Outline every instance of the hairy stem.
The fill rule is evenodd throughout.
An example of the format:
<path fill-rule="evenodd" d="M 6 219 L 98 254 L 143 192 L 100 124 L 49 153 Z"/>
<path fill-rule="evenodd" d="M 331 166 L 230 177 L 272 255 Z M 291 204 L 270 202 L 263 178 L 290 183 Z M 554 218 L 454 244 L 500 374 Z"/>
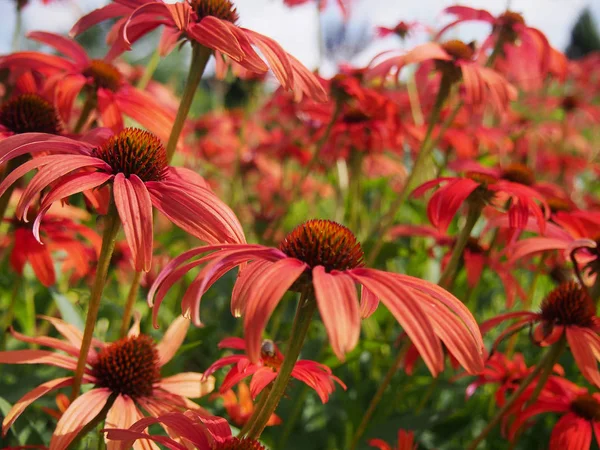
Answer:
<path fill-rule="evenodd" d="M 290 379 L 292 371 L 295 365 L 305 340 L 310 323 L 316 307 L 316 302 L 313 291 L 306 289 L 301 295 L 292 327 L 286 353 L 278 374 L 263 407 L 255 410 L 251 418 L 247 436 L 252 439 L 258 439 L 263 431 L 269 419 L 276 409 L 284 393 Z"/>
<path fill-rule="evenodd" d="M 120 332 L 120 337 L 122 338 L 126 336 L 129 326 L 130 321 L 132 316 L 133 308 L 135 304 L 140 285 L 140 281 L 143 273 L 142 271 L 136 271 L 129 290 L 124 309 L 123 317 Z"/>
<path fill-rule="evenodd" d="M 453 283 L 456 275 L 459 264 L 473 229 L 480 216 L 482 208 L 481 205 L 470 204 L 466 222 L 459 235 L 455 243 L 450 259 L 441 276 L 438 284 L 442 287 L 449 289 Z"/>
<path fill-rule="evenodd" d="M 78 397 L 89 351 L 98 314 L 102 294 L 106 281 L 111 258 L 115 247 L 116 237 L 120 227 L 120 219 L 114 203 L 111 203 L 108 214 L 105 217 L 105 226 L 103 234 L 101 250 L 96 269 L 95 277 L 88 306 L 88 310 L 86 320 L 85 327 L 71 393 L 71 402 Z"/>
<path fill-rule="evenodd" d="M 211 50 L 195 42 L 192 46 L 192 58 L 189 71 L 184 90 L 172 129 L 169 138 L 166 149 L 168 161 L 171 161 L 175 152 L 180 135 L 183 129 L 195 94 L 208 61 L 212 54 Z"/>

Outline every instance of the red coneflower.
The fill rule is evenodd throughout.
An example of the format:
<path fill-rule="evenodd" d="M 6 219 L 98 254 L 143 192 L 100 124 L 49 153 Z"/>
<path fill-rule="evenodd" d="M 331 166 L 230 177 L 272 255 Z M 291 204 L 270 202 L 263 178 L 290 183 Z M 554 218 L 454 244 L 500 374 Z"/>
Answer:
<path fill-rule="evenodd" d="M 29 38 L 56 49 L 65 56 L 51 55 L 31 51 L 17 52 L 0 57 L 0 67 L 13 71 L 32 70 L 43 74 L 47 77 L 43 89 L 53 95 L 56 106 L 62 117 L 67 122 L 71 116 L 74 101 L 83 89 L 92 99 L 90 105 L 98 111 L 102 124 L 116 132 L 122 131 L 124 124 L 123 116 L 129 117 L 159 136 L 164 140 L 168 138 L 175 115 L 171 109 L 163 107 L 154 97 L 131 86 L 112 63 L 113 58 L 95 59 L 89 58 L 84 48 L 73 40 L 49 32 L 33 32 L 28 34 Z M 35 113 L 39 115 L 42 108 L 38 105 Z M 28 130 L 51 133 L 44 130 Z"/>
<path fill-rule="evenodd" d="M 106 435 L 109 440 L 116 440 L 123 441 L 121 449 L 130 448 L 133 442 L 137 440 L 153 441 L 162 445 L 171 450 L 188 450 L 192 448 L 196 450 L 265 450 L 264 446 L 254 439 L 233 437 L 228 423 L 223 418 L 200 414 L 194 411 L 187 411 L 183 413 L 177 412 L 162 415 L 155 418 L 149 417 L 140 420 L 127 429 L 105 429 Z M 166 427 L 177 431 L 179 437 L 183 439 L 188 445 L 184 445 L 179 439 L 171 439 L 163 436 L 146 434 L 142 431 L 154 423 L 159 423 Z"/>
<path fill-rule="evenodd" d="M 131 44 L 162 24 L 165 28 L 161 44 L 162 55 L 170 52 L 181 39 L 191 40 L 215 52 L 218 73 L 226 73 L 222 66 L 226 63 L 224 58 L 231 58 L 234 62 L 250 72 L 263 73 L 270 69 L 285 89 L 292 90 L 299 99 L 304 94 L 325 102 L 327 95 L 314 75 L 295 58 L 286 52 L 272 39 L 248 29 L 236 25 L 238 14 L 234 5 L 230 0 L 188 0 L 172 4 L 157 0 L 134 0 L 126 2 L 115 2 L 94 11 L 80 19 L 71 30 L 71 34 L 78 34 L 92 26 L 107 19 L 121 17 L 109 35 L 115 41 L 109 54 L 113 57 L 130 48 Z M 268 67 L 255 51 L 253 46 L 259 50 L 267 62 Z"/>
<path fill-rule="evenodd" d="M 417 445 L 414 441 L 414 432 L 401 429 L 398 431 L 398 435 L 397 446 L 393 447 L 386 442 L 380 439 L 372 439 L 368 441 L 368 444 L 381 450 L 417 450 Z"/>
<path fill-rule="evenodd" d="M 149 304 L 156 297 L 153 314 L 155 323 L 159 307 L 169 288 L 189 270 L 202 264 L 206 264 L 184 295 L 181 306 L 185 315 L 192 315 L 195 325 L 201 325 L 199 310 L 201 298 L 208 287 L 228 271 L 244 263 L 249 263 L 240 273 L 233 290 L 231 305 L 232 313 L 236 316 L 244 315 L 246 348 L 250 361 L 259 362 L 263 331 L 270 315 L 288 290 L 310 290 L 314 295 L 334 352 L 340 360 L 357 345 L 360 332 L 360 319 L 371 314 L 381 300 L 403 327 L 418 349 L 432 374 L 436 375 L 443 369 L 444 361 L 442 341 L 469 372 L 478 372 L 483 366 L 482 356 L 483 346 L 478 326 L 468 309 L 455 297 L 438 286 L 417 278 L 363 267 L 363 252 L 360 244 L 348 228 L 329 220 L 310 220 L 298 226 L 283 240 L 278 248 L 241 244 L 205 246 L 188 251 L 173 260 L 160 274 L 148 295 Z M 360 306 L 355 284 L 362 286 Z M 185 262 L 202 254 L 208 254 L 195 261 Z"/>
<path fill-rule="evenodd" d="M 596 308 L 594 302 L 585 288 L 581 287 L 578 283 L 571 281 L 560 285 L 548 294 L 542 303 L 539 313 L 524 311 L 505 313 L 487 321 L 482 325 L 482 329 L 489 329 L 507 320 L 518 319 L 515 323 L 502 332 L 496 341 L 495 346 L 507 336 L 525 327 L 537 324 L 532 335 L 534 341 L 539 345 L 548 346 L 553 344 L 565 337 L 576 363 L 584 377 L 596 386 L 600 387 L 600 374 L 597 363 L 600 359 L 600 320 L 596 315 Z"/>
<path fill-rule="evenodd" d="M 126 338 L 108 344 L 95 339 L 88 354 L 83 382 L 95 386 L 71 403 L 58 422 L 50 443 L 50 450 L 65 450 L 84 427 L 96 417 L 114 396 L 114 401 L 107 412 L 106 425 L 127 428 L 144 415 L 140 408 L 153 417 L 159 416 L 167 412 L 194 408 L 201 409 L 188 398 L 198 398 L 212 391 L 214 384 L 214 378 L 204 378 L 202 373 L 182 373 L 165 378 L 161 377 L 160 370 L 175 354 L 183 342 L 190 322 L 180 316 L 166 331 L 162 341 L 156 344 L 151 337 L 139 333 L 139 322 L 134 325 Z M 77 328 L 58 319 L 46 317 L 66 340 L 43 336 L 28 337 L 11 329 L 11 334 L 20 341 L 50 347 L 66 353 L 66 355 L 46 350 L 20 350 L 0 352 L 0 364 L 44 364 L 75 371 L 83 335 Z M 73 383 L 74 377 L 63 377 L 43 383 L 16 402 L 3 420 L 3 436 L 28 405 L 42 396 L 54 390 L 69 386 Z M 171 434 L 167 426 L 166 431 Z"/>
<path fill-rule="evenodd" d="M 34 93 L 23 93 L 12 98 L 4 103 L 0 107 L 0 137 L 7 137 L 16 134 L 30 133 L 34 132 L 52 134 L 59 134 L 62 130 L 62 122 L 56 109 L 52 104 L 40 96 Z"/>
<path fill-rule="evenodd" d="M 23 164 L 12 172 L 0 185 L 0 195 L 20 177 L 34 169 L 39 170 L 24 191 L 17 206 L 16 218 L 27 220 L 27 212 L 35 198 L 46 188 L 50 188 L 41 199 L 40 208 L 32 227 L 35 237 L 39 242 L 41 219 L 53 203 L 77 193 L 94 189 L 107 183 L 112 184 L 112 196 L 123 225 L 127 241 L 131 249 L 136 270 L 150 271 L 152 257 L 153 241 L 152 205 L 159 210 L 173 222 L 189 233 L 209 243 L 226 242 L 246 242 L 242 228 L 234 214 L 208 187 L 203 178 L 190 170 L 168 166 L 165 150 L 160 140 L 151 133 L 136 128 L 127 128 L 115 136 L 105 129 L 95 130 L 79 141 L 64 137 L 35 133 L 17 135 L 0 142 L 0 164 L 24 154 L 36 155 L 34 159 Z M 36 156 L 49 151 L 49 155 Z"/>
<path fill-rule="evenodd" d="M 369 72 L 369 77 L 384 77 L 390 73 L 398 75 L 401 69 L 408 64 L 418 63 L 429 61 L 433 62 L 436 70 L 451 83 L 460 81 L 464 89 L 463 101 L 467 104 L 476 107 L 489 103 L 499 112 L 503 112 L 507 110 L 509 102 L 516 98 L 516 89 L 494 70 L 483 66 L 474 60 L 475 50 L 473 46 L 458 40 L 451 40 L 441 44 L 431 42 L 420 45 L 402 55 L 389 57 L 389 52 L 381 55 L 386 58 L 372 67 Z"/>
<path fill-rule="evenodd" d="M 63 272 L 66 266 L 73 269 L 72 280 L 78 279 L 87 275 L 91 268 L 90 253 L 96 255 L 100 252 L 101 238 L 94 231 L 67 218 L 54 214 L 47 214 L 42 219 L 39 228 L 40 234 L 44 236 L 45 243 L 41 244 L 33 235 L 31 224 L 15 219 L 11 220 L 12 234 L 4 239 L 0 246 L 12 246 L 9 259 L 11 266 L 16 273 L 22 275 L 25 264 L 29 263 L 39 281 L 46 287 L 53 285 L 56 281 L 53 256 L 55 252 L 65 252 L 64 256 L 57 259 L 64 263 Z M 78 237 L 85 237 L 92 245 L 85 245 Z"/>
<path fill-rule="evenodd" d="M 578 386 L 565 379 L 557 379 L 551 392 L 547 390 L 543 390 L 536 402 L 517 414 L 509 430 L 509 435 L 512 440 L 521 427 L 534 416 L 544 413 L 553 413 L 562 414 L 561 418 L 557 421 L 552 430 L 548 445 L 548 450 L 590 450 L 593 437 L 597 444 L 600 445 L 600 393 L 589 393 L 587 389 Z"/>
<path fill-rule="evenodd" d="M 284 358 L 276 345 L 270 340 L 264 340 L 261 345 L 260 359 L 254 364 L 246 354 L 237 354 L 224 357 L 212 364 L 205 372 L 205 376 L 209 376 L 222 367 L 233 365 L 225 377 L 219 391 L 223 393 L 251 375 L 250 389 L 253 399 L 270 383 L 275 380 Z M 302 381 L 314 390 L 319 396 L 322 402 L 326 403 L 335 388 L 335 381 L 345 390 L 345 384 L 337 377 L 333 375 L 330 368 L 317 362 L 306 360 L 298 360 L 295 364 L 291 374 L 292 378 Z M 243 339 L 233 337 L 222 340 L 219 344 L 219 348 L 228 348 L 246 351 L 246 344 Z"/>
<path fill-rule="evenodd" d="M 509 228 L 517 230 L 522 230 L 527 226 L 530 215 L 534 216 L 542 233 L 545 231 L 546 221 L 550 214 L 550 210 L 543 195 L 530 187 L 530 170 L 523 165 L 513 165 L 502 171 L 484 168 L 478 165 L 463 163 L 458 169 L 462 168 L 466 169 L 464 176 L 460 177 L 441 177 L 427 182 L 418 187 L 413 191 L 412 196 L 418 198 L 437 185 L 444 184 L 431 197 L 427 206 L 427 212 L 430 222 L 442 232 L 446 230 L 461 206 L 465 203 L 474 202 L 480 205 L 487 204 L 503 210 L 507 209 L 509 221 Z"/>

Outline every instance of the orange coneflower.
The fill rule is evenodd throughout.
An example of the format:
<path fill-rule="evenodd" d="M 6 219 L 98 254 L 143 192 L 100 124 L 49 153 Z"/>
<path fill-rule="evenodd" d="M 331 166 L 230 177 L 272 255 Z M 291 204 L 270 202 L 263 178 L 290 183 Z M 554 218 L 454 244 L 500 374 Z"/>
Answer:
<path fill-rule="evenodd" d="M 310 220 L 296 227 L 281 243 L 279 248 L 242 244 L 205 246 L 188 251 L 173 260 L 160 274 L 148 295 L 151 305 L 156 296 L 153 313 L 155 324 L 159 306 L 169 288 L 189 270 L 202 264 L 206 265 L 186 292 L 182 300 L 183 313 L 192 316 L 195 324 L 200 325 L 199 307 L 202 296 L 209 286 L 228 271 L 244 263 L 249 263 L 240 273 L 233 290 L 231 308 L 234 315 L 244 317 L 246 348 L 250 361 L 255 362 L 260 359 L 262 334 L 268 319 L 286 291 L 308 289 L 314 293 L 319 311 L 335 353 L 340 360 L 357 345 L 360 332 L 360 319 L 369 315 L 376 309 L 380 300 L 387 306 L 417 347 L 430 371 L 435 375 L 443 370 L 444 360 L 442 341 L 469 372 L 478 372 L 483 366 L 482 356 L 483 346 L 478 325 L 467 308 L 453 295 L 436 285 L 414 277 L 364 267 L 362 247 L 348 228 L 328 220 Z M 356 290 L 356 284 L 362 286 L 360 306 Z M 198 261 L 185 262 L 204 254 Z"/>
<path fill-rule="evenodd" d="M 124 78 L 118 68 L 113 65 L 113 59 L 109 55 L 103 59 L 91 59 L 83 48 L 74 40 L 51 33 L 38 31 L 27 34 L 29 38 L 54 48 L 65 56 L 53 55 L 30 51 L 17 52 L 0 57 L 0 67 L 9 69 L 14 72 L 25 70 L 37 71 L 45 76 L 44 90 L 54 97 L 55 104 L 63 119 L 68 122 L 72 114 L 74 102 L 80 92 L 85 91 L 92 99 L 90 103 L 97 111 L 103 125 L 118 133 L 124 126 L 123 116 L 128 116 L 162 138 L 167 140 L 175 115 L 173 111 L 164 107 L 151 95 L 135 88 Z M 38 105 L 36 112 L 41 109 Z"/>
<path fill-rule="evenodd" d="M 172 323 L 160 343 L 156 344 L 150 336 L 139 333 L 139 322 L 133 326 L 127 337 L 112 343 L 105 343 L 95 339 L 88 353 L 83 382 L 95 386 L 71 403 L 58 422 L 50 443 L 50 450 L 65 450 L 84 427 L 98 415 L 109 401 L 114 401 L 108 410 L 106 417 L 107 426 L 127 428 L 144 415 L 141 410 L 152 416 L 157 417 L 167 412 L 191 409 L 202 410 L 188 398 L 198 398 L 212 391 L 214 384 L 214 378 L 205 378 L 202 373 L 186 372 L 162 379 L 160 370 L 174 355 L 183 342 L 189 325 L 187 320 L 181 317 Z M 50 347 L 67 353 L 63 354 L 45 350 L 19 350 L 0 352 L 0 364 L 44 364 L 75 371 L 83 335 L 77 328 L 58 319 L 47 317 L 65 340 L 45 336 L 29 337 L 10 329 L 15 338 L 24 342 Z M 3 436 L 28 405 L 42 396 L 54 390 L 69 386 L 73 383 L 74 377 L 63 377 L 43 383 L 16 402 L 3 421 Z M 167 426 L 166 431 L 171 434 Z"/>
<path fill-rule="evenodd" d="M 114 136 L 108 129 L 96 129 L 79 141 L 65 137 L 36 133 L 29 133 L 13 136 L 0 142 L 0 164 L 24 154 L 37 155 L 46 151 L 51 154 L 36 157 L 17 168 L 0 184 L 0 195 L 19 178 L 34 169 L 39 170 L 24 191 L 17 206 L 16 214 L 19 219 L 25 218 L 34 198 L 46 188 L 51 188 L 41 199 L 40 208 L 32 227 L 33 232 L 39 242 L 40 225 L 43 216 L 53 203 L 77 193 L 92 190 L 108 183 L 112 184 L 112 196 L 123 225 L 126 238 L 132 252 L 136 270 L 149 271 L 151 266 L 153 243 L 152 205 L 159 210 L 173 222 L 191 234 L 209 243 L 226 242 L 246 242 L 241 225 L 232 211 L 210 189 L 202 177 L 187 169 L 171 167 L 167 164 L 166 152 L 160 140 L 151 133 L 135 128 L 128 128 Z"/>
<path fill-rule="evenodd" d="M 263 73 L 270 69 L 284 88 L 294 91 L 298 99 L 304 94 L 323 101 L 328 97 L 314 75 L 295 58 L 283 50 L 279 44 L 272 39 L 248 29 L 235 25 L 239 17 L 233 2 L 229 0 L 188 0 L 175 3 L 166 3 L 161 0 L 133 0 L 126 2 L 115 2 L 94 11 L 80 19 L 71 30 L 71 34 L 78 34 L 92 26 L 107 19 L 120 17 L 109 35 L 113 44 L 109 55 L 113 57 L 130 48 L 131 44 L 162 24 L 165 28 L 160 47 L 163 54 L 170 52 L 180 40 L 187 39 L 214 51 L 218 74 L 223 74 L 228 59 L 250 72 Z M 267 62 L 263 61 L 253 47 L 257 48 Z"/>

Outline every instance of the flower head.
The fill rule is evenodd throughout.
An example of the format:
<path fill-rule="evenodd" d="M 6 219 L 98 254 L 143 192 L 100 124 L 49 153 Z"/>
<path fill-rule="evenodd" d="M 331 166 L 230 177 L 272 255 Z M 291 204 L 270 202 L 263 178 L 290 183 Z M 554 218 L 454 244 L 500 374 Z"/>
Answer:
<path fill-rule="evenodd" d="M 62 122 L 55 108 L 52 104 L 36 94 L 26 93 L 15 97 L 3 104 L 0 108 L 0 129 L 11 134 L 19 134 L 31 132 L 35 132 L 53 134 L 59 134 L 62 130 Z"/>
<path fill-rule="evenodd" d="M 156 344 L 151 337 L 139 333 L 139 322 L 133 326 L 127 337 L 112 343 L 105 343 L 95 339 L 87 357 L 83 383 L 94 385 L 67 407 L 57 424 L 50 445 L 53 450 L 66 450 L 81 430 L 98 415 L 109 402 L 115 400 L 108 408 L 106 419 L 107 426 L 128 427 L 143 416 L 140 407 L 153 417 L 169 411 L 178 411 L 192 408 L 200 410 L 189 398 L 198 398 L 212 391 L 215 380 L 200 373 L 186 372 L 162 379 L 160 372 L 161 367 L 173 357 L 185 338 L 189 323 L 185 318 L 179 318 L 169 327 L 160 343 Z M 65 339 L 58 339 L 44 336 L 28 337 L 11 329 L 11 334 L 20 341 L 50 347 L 66 354 L 43 350 L 20 350 L 0 352 L 0 364 L 44 364 L 75 371 L 83 334 L 75 327 L 55 318 L 47 318 Z M 28 405 L 43 395 L 58 389 L 69 386 L 73 383 L 73 377 L 63 377 L 43 383 L 16 403 L 3 420 L 3 431 L 4 435 Z M 167 433 L 174 434 L 167 428 Z"/>
<path fill-rule="evenodd" d="M 169 53 L 182 38 L 202 46 L 214 53 L 217 66 L 217 74 L 222 77 L 227 73 L 227 66 L 231 64 L 236 72 L 242 70 L 262 74 L 270 69 L 284 88 L 293 91 L 298 100 L 305 94 L 320 101 L 325 101 L 327 97 L 325 92 L 315 76 L 295 58 L 286 52 L 272 39 L 236 24 L 239 17 L 233 2 L 229 0 L 192 0 L 169 4 L 159 0 L 135 0 L 127 3 L 115 2 L 94 11 L 80 19 L 71 30 L 71 34 L 78 34 L 97 23 L 112 18 L 121 17 L 109 35 L 112 46 L 108 56 L 112 58 L 126 50 L 130 50 L 132 44 L 150 31 L 161 25 L 165 27 L 160 46 L 162 55 Z M 266 61 L 260 57 L 254 48 L 258 49 Z"/>
<path fill-rule="evenodd" d="M 109 441 L 115 440 L 122 441 L 123 448 L 129 448 L 137 440 L 155 441 L 171 449 L 181 450 L 191 448 L 198 450 L 265 450 L 264 446 L 254 439 L 233 437 L 228 423 L 222 418 L 199 413 L 193 410 L 182 412 L 174 412 L 161 415 L 142 419 L 127 427 L 113 428 L 109 427 L 104 430 Z M 166 429 L 176 430 L 176 437 L 170 438 L 158 435 L 147 434 L 143 431 L 149 426 L 158 422 Z M 182 438 L 187 445 L 183 446 L 180 442 Z"/>
<path fill-rule="evenodd" d="M 279 249 L 256 245 L 213 245 L 191 250 L 174 259 L 160 274 L 148 295 L 149 302 L 154 303 L 153 315 L 156 319 L 158 309 L 168 289 L 191 268 L 202 263 L 206 264 L 184 295 L 182 303 L 183 314 L 190 314 L 196 324 L 200 324 L 199 307 L 202 296 L 208 287 L 226 272 L 241 264 L 248 263 L 240 273 L 233 290 L 231 306 L 234 315 L 244 315 L 246 349 L 250 361 L 255 363 L 260 360 L 263 331 L 269 317 L 286 292 L 300 287 L 313 293 L 335 354 L 341 359 L 356 346 L 360 332 L 360 319 L 371 314 L 380 301 L 386 305 L 418 348 L 427 366 L 434 375 L 442 371 L 444 359 L 441 342 L 445 344 L 468 371 L 478 371 L 482 366 L 482 344 L 478 326 L 465 306 L 449 293 L 435 285 L 413 277 L 362 267 L 362 249 L 348 228 L 325 220 L 313 220 L 302 224 L 288 235 Z M 356 289 L 356 284 L 362 286 L 360 305 Z M 185 261 L 207 253 L 198 261 L 190 263 Z"/>
<path fill-rule="evenodd" d="M 260 358 L 255 364 L 244 354 L 237 354 L 223 357 L 211 365 L 205 372 L 206 376 L 213 374 L 216 370 L 229 365 L 234 365 L 227 374 L 220 388 L 220 392 L 224 393 L 244 379 L 251 376 L 250 391 L 253 399 L 275 379 L 283 362 L 284 357 L 272 340 L 262 340 Z M 298 360 L 292 370 L 291 377 L 303 382 L 316 391 L 323 403 L 327 402 L 335 387 L 335 381 L 345 390 L 345 384 L 337 377 L 332 374 L 331 369 L 324 365 L 313 361 L 305 360 Z M 246 345 L 243 339 L 237 338 L 226 338 L 219 343 L 219 348 L 229 348 L 241 350 L 246 350 Z"/>
<path fill-rule="evenodd" d="M 487 330 L 507 320 L 516 319 L 515 323 L 510 326 L 499 335 L 494 346 L 498 345 L 505 337 L 525 327 L 536 325 L 532 335 L 534 342 L 542 346 L 552 345 L 561 339 L 565 338 L 577 365 L 586 379 L 595 385 L 600 387 L 600 372 L 597 365 L 600 355 L 598 351 L 600 347 L 600 320 L 596 315 L 594 303 L 586 289 L 574 281 L 570 281 L 560 285 L 548 294 L 542 303 L 540 312 L 536 313 L 525 311 L 513 312 L 502 314 L 485 322 L 482 326 L 482 330 Z"/>
<path fill-rule="evenodd" d="M 151 133 L 134 128 L 127 128 L 115 136 L 106 129 L 96 130 L 80 141 L 68 138 L 36 133 L 23 134 L 6 139 L 0 143 L 0 163 L 28 153 L 34 155 L 48 151 L 52 154 L 35 158 L 16 169 L 0 184 L 0 195 L 21 176 L 34 169 L 39 171 L 23 193 L 17 207 L 17 218 L 27 220 L 27 212 L 34 198 L 46 189 L 50 188 L 41 199 L 40 209 L 33 224 L 33 235 L 40 241 L 40 223 L 49 207 L 55 202 L 77 193 L 91 190 L 112 183 L 112 197 L 125 231 L 125 235 L 133 256 L 134 267 L 138 270 L 149 271 L 151 267 L 153 240 L 152 205 L 172 221 L 191 234 L 209 243 L 224 242 L 245 242 L 245 238 L 240 224 L 234 214 L 208 187 L 203 178 L 190 170 L 168 166 L 164 147 L 158 138 Z"/>
<path fill-rule="evenodd" d="M 22 70 L 34 70 L 44 75 L 43 92 L 50 92 L 60 116 L 68 123 L 71 117 L 75 100 L 80 92 L 85 92 L 92 101 L 94 108 L 103 126 L 110 128 L 117 134 L 124 128 L 124 116 L 129 117 L 165 140 L 168 138 L 172 124 L 175 118 L 175 111 L 162 104 L 153 96 L 131 86 L 113 62 L 114 57 L 108 55 L 103 59 L 91 59 L 83 48 L 76 41 L 49 32 L 33 32 L 28 34 L 29 38 L 54 48 L 64 56 L 47 54 L 36 52 L 16 52 L 0 58 L 0 68 L 7 68 L 13 71 Z M 50 130 L 28 129 L 32 132 L 56 133 Z M 49 112 L 43 112 L 47 123 L 52 116 Z M 41 105 L 36 105 L 37 110 L 41 110 Z"/>

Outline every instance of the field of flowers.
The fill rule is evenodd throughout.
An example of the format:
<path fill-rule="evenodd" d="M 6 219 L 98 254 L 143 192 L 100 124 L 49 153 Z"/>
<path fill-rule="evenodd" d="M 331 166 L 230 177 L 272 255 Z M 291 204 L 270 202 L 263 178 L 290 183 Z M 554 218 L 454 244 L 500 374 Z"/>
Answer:
<path fill-rule="evenodd" d="M 325 78 L 309 69 L 269 37 L 246 28 L 231 0 L 116 0 L 78 19 L 68 36 L 38 31 L 14 39 L 26 45 L 0 57 L 0 378 L 1 449 L 354 450 L 598 449 L 600 442 L 600 319 L 597 315 L 600 286 L 600 52 L 571 61 L 515 10 L 496 14 L 458 5 L 434 12 L 445 20 L 435 29 L 410 21 L 376 29 L 379 37 L 394 36 L 390 48 L 363 67 L 340 65 L 336 76 Z M 478 42 L 455 40 L 456 30 L 473 21 L 487 25 L 488 37 Z M 155 52 L 144 66 L 127 64 L 128 53 L 151 41 Z M 405 46 L 406 37 L 424 35 L 423 45 Z M 102 55 L 88 43 L 101 33 Z M 283 0 L 290 8 L 308 1 Z M 19 13 L 29 5 L 19 0 Z"/>

